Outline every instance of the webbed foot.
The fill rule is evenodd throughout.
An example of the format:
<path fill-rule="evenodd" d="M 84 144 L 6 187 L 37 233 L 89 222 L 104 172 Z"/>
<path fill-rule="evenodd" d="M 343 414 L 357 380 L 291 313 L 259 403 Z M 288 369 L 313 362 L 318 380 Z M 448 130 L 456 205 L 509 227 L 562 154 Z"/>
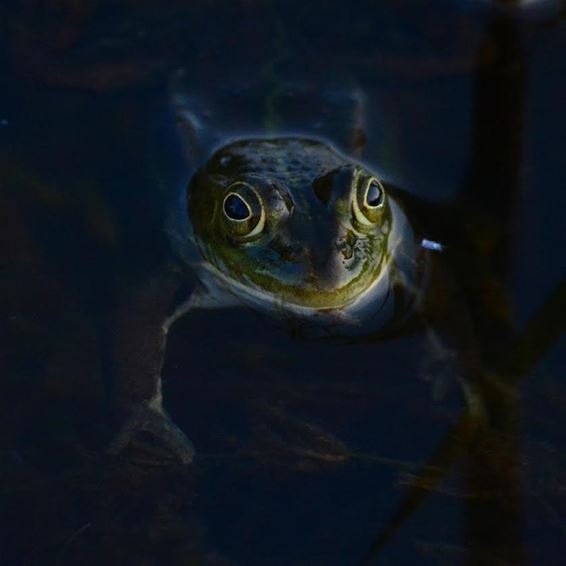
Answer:
<path fill-rule="evenodd" d="M 112 454 L 126 454 L 136 460 L 142 460 L 146 463 L 161 464 L 166 464 L 172 461 L 178 464 L 187 465 L 192 462 L 195 452 L 194 446 L 187 436 L 177 427 L 163 409 L 146 404 L 141 404 L 130 411 L 125 423 L 110 445 L 108 452 Z"/>

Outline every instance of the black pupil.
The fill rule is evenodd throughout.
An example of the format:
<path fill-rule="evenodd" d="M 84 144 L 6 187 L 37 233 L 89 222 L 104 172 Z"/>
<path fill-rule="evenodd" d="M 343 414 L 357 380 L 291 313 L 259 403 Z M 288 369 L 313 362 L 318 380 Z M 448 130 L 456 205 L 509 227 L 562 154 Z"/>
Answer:
<path fill-rule="evenodd" d="M 224 211 L 227 217 L 233 220 L 245 220 L 250 216 L 250 212 L 248 207 L 244 201 L 241 197 L 235 194 L 230 194 L 224 202 Z"/>
<path fill-rule="evenodd" d="M 366 200 L 367 200 L 367 205 L 371 207 L 376 207 L 380 205 L 382 201 L 383 194 L 381 189 L 376 182 L 372 182 L 368 188 Z"/>

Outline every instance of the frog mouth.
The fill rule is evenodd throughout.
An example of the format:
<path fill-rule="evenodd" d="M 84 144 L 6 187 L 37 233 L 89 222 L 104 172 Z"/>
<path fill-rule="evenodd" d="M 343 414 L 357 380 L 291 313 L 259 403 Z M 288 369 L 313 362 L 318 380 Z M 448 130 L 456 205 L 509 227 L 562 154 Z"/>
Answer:
<path fill-rule="evenodd" d="M 299 293 L 296 286 L 278 285 L 276 292 L 270 291 L 248 278 L 244 281 L 231 277 L 210 263 L 203 265 L 221 286 L 223 291 L 228 293 L 242 303 L 272 314 L 278 314 L 285 313 L 303 318 L 309 318 L 330 315 L 334 317 L 364 309 L 370 303 L 378 303 L 389 287 L 390 279 L 387 273 L 391 258 L 376 266 L 375 272 L 356 282 L 349 281 L 343 288 L 332 288 L 321 289 L 314 285 L 301 288 Z"/>

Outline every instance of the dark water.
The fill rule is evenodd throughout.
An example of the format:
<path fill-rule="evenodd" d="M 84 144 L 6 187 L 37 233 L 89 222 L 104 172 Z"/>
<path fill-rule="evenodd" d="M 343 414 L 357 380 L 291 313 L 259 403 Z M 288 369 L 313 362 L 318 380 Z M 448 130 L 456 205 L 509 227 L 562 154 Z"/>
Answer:
<path fill-rule="evenodd" d="M 12 1 L 0 6 L 0 443 L 0 564 L 136 564 L 357 565 L 391 521 L 405 496 L 412 502 L 387 544 L 369 555 L 368 564 L 561 564 L 566 532 L 564 296 L 565 257 L 563 152 L 566 140 L 566 35 L 559 3 L 543 2 L 531 9 L 494 9 L 481 2 L 368 2 L 356 9 L 345 3 L 172 2 Z M 485 409 L 486 421 L 471 432 L 460 424 L 468 406 L 462 391 L 463 355 L 454 345 L 438 357 L 424 331 L 359 344 L 297 340 L 242 309 L 200 311 L 177 322 L 170 336 L 163 376 L 164 406 L 196 445 L 197 455 L 190 468 L 105 454 L 116 429 L 112 408 L 117 313 L 172 255 L 166 228 L 178 193 L 187 183 L 198 157 L 195 147 L 182 145 L 171 106 L 172 96 L 182 96 L 206 126 L 201 141 L 261 132 L 302 132 L 326 138 L 348 153 L 357 119 L 367 140 L 360 158 L 413 195 L 449 207 L 472 227 L 445 241 L 453 277 L 477 326 L 482 357 L 474 399 Z M 459 311 L 440 290 L 438 302 L 447 319 L 457 318 Z M 435 218 L 414 219 L 435 230 Z M 488 221 L 474 223 L 487 209 Z"/>

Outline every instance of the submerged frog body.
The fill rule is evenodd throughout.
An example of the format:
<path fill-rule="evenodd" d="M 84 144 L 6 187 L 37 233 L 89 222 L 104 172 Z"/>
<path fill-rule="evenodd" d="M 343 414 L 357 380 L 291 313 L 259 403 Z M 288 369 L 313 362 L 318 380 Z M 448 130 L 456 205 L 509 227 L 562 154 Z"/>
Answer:
<path fill-rule="evenodd" d="M 195 270 L 210 294 L 221 292 L 266 313 L 303 328 L 316 329 L 317 334 L 366 334 L 389 324 L 395 316 L 406 315 L 417 299 L 422 267 L 412 231 L 398 200 L 398 192 L 360 164 L 348 159 L 323 142 L 299 138 L 276 138 L 237 141 L 219 149 L 195 175 L 188 188 L 188 205 L 194 240 L 202 256 Z"/>
<path fill-rule="evenodd" d="M 128 328 L 137 328 L 135 342 L 145 346 L 155 342 L 155 351 L 143 358 L 146 367 L 140 368 L 139 351 L 126 344 L 131 359 L 125 363 L 121 398 L 129 402 L 125 413 L 133 413 L 115 444 L 119 450 L 142 432 L 157 437 L 185 463 L 192 459 L 192 447 L 187 438 L 170 420 L 162 408 L 160 375 L 167 332 L 173 322 L 191 309 L 209 306 L 245 305 L 285 324 L 294 335 L 311 337 L 364 336 L 385 333 L 400 326 L 418 309 L 427 275 L 426 256 L 407 220 L 401 204 L 401 192 L 361 164 L 342 155 L 328 144 L 317 140 L 293 137 L 238 140 L 218 149 L 195 174 L 188 186 L 185 219 L 189 235 L 178 240 L 181 254 L 198 280 L 188 299 L 163 321 L 163 313 L 149 316 L 142 306 L 140 323 L 129 321 Z M 162 289 L 164 285 L 161 278 L 153 287 Z"/>

